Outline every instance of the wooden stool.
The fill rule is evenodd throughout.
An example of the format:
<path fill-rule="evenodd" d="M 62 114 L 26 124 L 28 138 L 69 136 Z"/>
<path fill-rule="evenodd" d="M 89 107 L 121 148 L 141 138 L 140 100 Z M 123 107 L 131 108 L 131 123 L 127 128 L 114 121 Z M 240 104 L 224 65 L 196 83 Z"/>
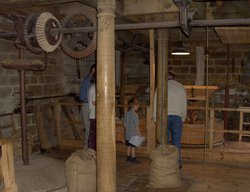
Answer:
<path fill-rule="evenodd" d="M 15 182 L 15 175 L 13 157 L 13 146 L 11 141 L 9 140 L 0 139 L 1 150 L 0 167 L 0 172 L 1 176 L 3 179 L 4 183 L 4 187 L 3 192 L 17 192 L 17 186 Z"/>

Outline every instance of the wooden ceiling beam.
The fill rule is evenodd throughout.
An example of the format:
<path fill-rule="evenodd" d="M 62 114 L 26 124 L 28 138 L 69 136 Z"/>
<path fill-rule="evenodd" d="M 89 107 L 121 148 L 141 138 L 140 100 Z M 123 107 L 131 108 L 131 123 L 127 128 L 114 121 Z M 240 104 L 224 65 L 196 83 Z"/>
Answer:
<path fill-rule="evenodd" d="M 8 1 L 2 2 L 0 4 L 0 12 L 5 12 L 10 10 L 21 9 L 38 7 L 43 6 L 49 6 L 62 4 L 78 2 L 88 6 L 96 9 L 97 5 L 97 1 L 95 0 L 52 0 L 54 1 L 48 0 L 31 0 L 33 1 L 27 0 L 22 0 L 10 1 L 6 0 Z"/>
<path fill-rule="evenodd" d="M 135 15 L 150 14 L 165 13 L 178 12 L 178 9 L 172 0 L 153 1 L 151 0 L 142 0 L 138 1 L 132 0 L 124 0 L 123 3 L 123 14 L 126 15 Z"/>

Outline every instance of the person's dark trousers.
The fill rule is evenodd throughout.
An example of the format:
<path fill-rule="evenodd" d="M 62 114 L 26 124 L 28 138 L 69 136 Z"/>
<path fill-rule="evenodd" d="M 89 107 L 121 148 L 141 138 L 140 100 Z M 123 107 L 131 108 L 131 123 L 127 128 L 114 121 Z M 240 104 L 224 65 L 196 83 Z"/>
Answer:
<path fill-rule="evenodd" d="M 96 150 L 96 119 L 90 119 L 90 130 L 88 140 L 88 148 L 90 148 Z"/>
<path fill-rule="evenodd" d="M 167 135 L 168 136 L 167 140 L 169 144 L 171 140 L 171 143 L 178 148 L 179 152 L 179 160 L 178 160 L 180 168 L 182 166 L 181 153 L 181 139 L 183 126 L 181 117 L 176 115 L 168 115 L 168 124 Z"/>

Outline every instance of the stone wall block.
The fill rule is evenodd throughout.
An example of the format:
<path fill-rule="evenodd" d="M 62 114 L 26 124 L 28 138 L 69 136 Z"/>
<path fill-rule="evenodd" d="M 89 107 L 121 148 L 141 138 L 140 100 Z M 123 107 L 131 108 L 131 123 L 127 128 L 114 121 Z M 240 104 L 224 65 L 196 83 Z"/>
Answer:
<path fill-rule="evenodd" d="M 28 85 L 27 87 L 27 91 L 30 92 L 32 92 L 32 95 L 35 96 L 42 96 L 43 94 L 43 86 L 41 85 Z"/>
<path fill-rule="evenodd" d="M 44 71 L 33 71 L 33 75 L 38 76 L 42 76 L 44 73 Z"/>
<path fill-rule="evenodd" d="M 44 85 L 44 96 L 50 96 L 55 95 L 55 85 Z"/>
<path fill-rule="evenodd" d="M 19 76 L 18 75 L 16 76 L 9 76 L 9 85 L 11 86 L 15 85 L 19 85 L 20 84 L 19 81 Z"/>
<path fill-rule="evenodd" d="M 175 66 L 176 65 L 182 65 L 182 60 L 180 59 L 174 59 L 173 58 L 172 63 L 171 65 Z"/>
<path fill-rule="evenodd" d="M 0 104 L 1 108 L 0 109 L 0 113 L 8 113 L 12 112 L 12 107 L 13 109 L 12 105 L 13 107 L 12 102 L 12 97 L 8 97 L 7 99 L 2 99 L 0 100 Z"/>
<path fill-rule="evenodd" d="M 190 73 L 195 73 L 196 75 L 196 67 L 190 67 Z"/>
<path fill-rule="evenodd" d="M 14 70 L 6 69 L 5 72 L 6 75 L 18 75 L 18 71 L 16 70 Z"/>
<path fill-rule="evenodd" d="M 26 119 L 27 125 L 31 125 L 32 123 L 32 118 L 33 114 L 27 114 L 26 116 L 27 118 Z"/>
<path fill-rule="evenodd" d="M 11 97 L 12 93 L 12 88 L 10 87 L 0 87 L 0 97 L 1 99 L 5 99 L 9 97 Z"/>
<path fill-rule="evenodd" d="M 183 60 L 182 65 L 185 66 L 196 66 L 196 61 L 194 60 Z"/>
<path fill-rule="evenodd" d="M 56 65 L 57 61 L 56 58 L 49 58 L 49 64 L 52 65 Z"/>
<path fill-rule="evenodd" d="M 54 76 L 44 76 L 44 82 L 45 86 L 47 84 L 56 84 L 54 83 L 58 82 L 58 78 Z"/>
<path fill-rule="evenodd" d="M 173 69 L 176 74 L 180 73 L 184 73 L 188 74 L 190 71 L 189 72 L 189 67 L 187 66 L 183 67 L 174 67 Z"/>
<path fill-rule="evenodd" d="M 208 72 L 209 74 L 214 73 L 215 73 L 215 67 L 208 67 Z"/>
<path fill-rule="evenodd" d="M 45 77 L 42 76 L 38 77 L 38 80 L 39 84 L 43 84 L 44 82 L 44 78 Z"/>
<path fill-rule="evenodd" d="M 30 84 L 38 84 L 39 81 L 39 77 L 35 76 L 31 76 L 29 77 L 30 81 L 29 80 Z"/>
<path fill-rule="evenodd" d="M 219 52 L 211 52 L 209 55 L 210 58 L 217 58 L 215 59 L 220 58 L 226 58 L 226 52 L 222 51 L 217 51 Z"/>
<path fill-rule="evenodd" d="M 219 74 L 223 73 L 226 73 L 226 67 L 222 66 L 218 66 L 217 68 L 216 66 L 216 73 L 221 73 Z M 230 71 L 229 70 L 229 72 L 230 72 Z"/>
<path fill-rule="evenodd" d="M 66 88 L 66 86 L 62 84 L 55 84 L 55 95 L 67 94 L 68 92 L 68 88 Z"/>
<path fill-rule="evenodd" d="M 4 75 L 1 75 L 0 78 L 0 86 L 5 86 L 9 84 L 8 76 Z"/>
<path fill-rule="evenodd" d="M 52 65 L 47 65 L 46 68 L 45 72 L 44 70 L 44 75 L 50 75 L 54 73 L 54 66 Z"/>

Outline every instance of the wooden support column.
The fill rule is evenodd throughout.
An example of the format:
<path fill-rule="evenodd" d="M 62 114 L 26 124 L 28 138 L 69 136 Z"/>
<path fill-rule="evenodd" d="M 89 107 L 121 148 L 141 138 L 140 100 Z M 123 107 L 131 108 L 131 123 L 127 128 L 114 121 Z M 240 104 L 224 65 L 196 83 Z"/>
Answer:
<path fill-rule="evenodd" d="M 3 179 L 4 187 L 3 191 L 6 192 L 16 192 L 18 191 L 17 186 L 15 180 L 14 162 L 13 157 L 13 146 L 11 141 L 5 140 L 0 140 L 1 150 L 0 167 L 0 171 L 1 175 L 0 175 Z"/>
<path fill-rule="evenodd" d="M 121 78 L 120 93 L 120 100 L 122 105 L 125 104 L 125 91 L 126 85 L 125 87 L 126 83 L 126 65 L 127 61 L 126 56 L 127 56 L 125 52 L 122 52 L 121 55 Z"/>
<path fill-rule="evenodd" d="M 157 77 L 157 115 L 156 113 L 157 121 L 157 138 L 159 142 L 163 144 L 166 143 L 166 139 L 167 119 L 167 95 L 168 67 L 168 30 L 166 29 L 158 29 L 158 56 Z"/>
<path fill-rule="evenodd" d="M 230 54 L 229 45 L 227 45 L 227 59 L 226 74 L 226 80 L 225 84 L 226 84 L 225 88 L 225 92 L 224 105 L 225 108 L 228 107 L 229 103 L 229 66 L 230 68 L 229 63 L 230 61 L 229 60 Z M 228 128 L 228 113 L 226 110 L 224 113 L 224 129 L 227 130 Z"/>
<path fill-rule="evenodd" d="M 153 117 L 154 100 L 155 90 L 155 47 L 154 34 L 154 30 L 152 29 L 149 30 L 150 40 L 150 105 L 148 110 L 147 111 L 148 116 L 147 119 L 147 150 L 149 154 L 151 150 L 155 149 L 156 143 L 155 137 L 156 135 L 154 122 Z"/>
<path fill-rule="evenodd" d="M 115 0 L 98 0 L 97 2 L 98 16 L 98 30 L 97 53 L 97 104 L 96 106 L 97 136 L 97 192 L 116 192 L 116 156 L 115 133 L 115 51 L 114 20 Z"/>

